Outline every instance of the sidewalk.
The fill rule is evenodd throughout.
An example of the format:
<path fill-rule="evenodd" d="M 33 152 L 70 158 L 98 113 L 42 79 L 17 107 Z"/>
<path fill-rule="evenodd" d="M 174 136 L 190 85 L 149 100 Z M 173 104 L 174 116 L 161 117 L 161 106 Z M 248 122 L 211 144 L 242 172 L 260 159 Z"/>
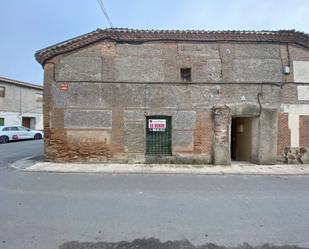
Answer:
<path fill-rule="evenodd" d="M 27 158 L 11 163 L 11 167 L 12 167 L 18 170 L 33 172 L 49 172 L 72 173 L 134 173 L 151 174 L 149 173 L 162 174 L 195 174 L 218 175 L 309 175 L 309 164 L 279 165 L 260 165 L 244 162 L 233 162 L 231 166 L 205 165 L 170 164 L 130 164 L 102 163 L 98 164 L 94 163 L 90 164 L 84 163 L 60 163 L 42 162 L 32 161 L 28 158 Z"/>

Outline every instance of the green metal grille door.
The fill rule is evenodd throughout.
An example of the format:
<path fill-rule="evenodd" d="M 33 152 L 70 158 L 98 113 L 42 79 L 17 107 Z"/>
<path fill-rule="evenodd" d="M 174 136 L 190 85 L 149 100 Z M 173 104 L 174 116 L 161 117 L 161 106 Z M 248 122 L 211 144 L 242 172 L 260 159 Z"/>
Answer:
<path fill-rule="evenodd" d="M 172 138 L 172 134 L 171 117 L 167 116 L 156 115 L 154 116 L 150 116 L 146 117 L 146 155 L 163 155 L 167 156 L 172 154 L 171 147 Z"/>

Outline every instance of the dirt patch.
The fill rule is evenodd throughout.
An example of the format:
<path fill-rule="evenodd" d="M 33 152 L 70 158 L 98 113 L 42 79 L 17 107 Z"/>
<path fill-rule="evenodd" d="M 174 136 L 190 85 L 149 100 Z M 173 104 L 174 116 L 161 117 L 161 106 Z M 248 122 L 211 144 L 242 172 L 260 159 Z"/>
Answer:
<path fill-rule="evenodd" d="M 170 241 L 162 242 L 158 239 L 152 238 L 147 239 L 137 239 L 130 242 L 126 241 L 114 242 L 97 242 L 93 243 L 89 242 L 81 242 L 75 241 L 67 242 L 60 246 L 59 249 L 307 249 L 305 248 L 299 247 L 291 245 L 275 246 L 267 244 L 259 246 L 252 246 L 246 243 L 243 244 L 236 247 L 227 247 L 214 244 L 210 243 L 202 245 L 196 246 L 192 245 L 188 240 L 174 241 Z"/>

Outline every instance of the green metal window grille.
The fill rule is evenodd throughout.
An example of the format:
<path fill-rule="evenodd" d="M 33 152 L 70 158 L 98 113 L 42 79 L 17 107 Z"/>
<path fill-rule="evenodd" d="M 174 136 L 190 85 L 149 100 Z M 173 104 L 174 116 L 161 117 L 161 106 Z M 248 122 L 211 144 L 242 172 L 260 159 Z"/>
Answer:
<path fill-rule="evenodd" d="M 172 126 L 171 117 L 169 116 L 156 115 L 152 116 L 147 116 L 146 119 L 146 155 L 157 155 L 168 156 L 172 154 Z M 155 120 L 160 121 L 164 124 L 164 119 L 166 125 L 164 129 L 162 128 L 149 128 L 149 123 L 150 119 L 151 121 Z"/>

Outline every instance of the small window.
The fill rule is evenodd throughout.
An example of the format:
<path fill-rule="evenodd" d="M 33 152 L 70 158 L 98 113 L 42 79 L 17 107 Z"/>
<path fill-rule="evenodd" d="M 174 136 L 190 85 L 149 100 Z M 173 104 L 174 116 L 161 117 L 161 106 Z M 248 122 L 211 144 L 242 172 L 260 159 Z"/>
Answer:
<path fill-rule="evenodd" d="M 4 124 L 4 118 L 0 118 L 0 126 L 3 126 Z"/>
<path fill-rule="evenodd" d="M 5 87 L 0 86 L 0 97 L 5 97 Z"/>
<path fill-rule="evenodd" d="M 43 101 L 43 94 L 41 93 L 36 93 L 36 102 L 42 103 Z"/>
<path fill-rule="evenodd" d="M 190 81 L 191 81 L 191 68 L 181 68 L 180 72 L 181 74 L 181 80 L 183 81 L 187 81 L 185 82 Z"/>

